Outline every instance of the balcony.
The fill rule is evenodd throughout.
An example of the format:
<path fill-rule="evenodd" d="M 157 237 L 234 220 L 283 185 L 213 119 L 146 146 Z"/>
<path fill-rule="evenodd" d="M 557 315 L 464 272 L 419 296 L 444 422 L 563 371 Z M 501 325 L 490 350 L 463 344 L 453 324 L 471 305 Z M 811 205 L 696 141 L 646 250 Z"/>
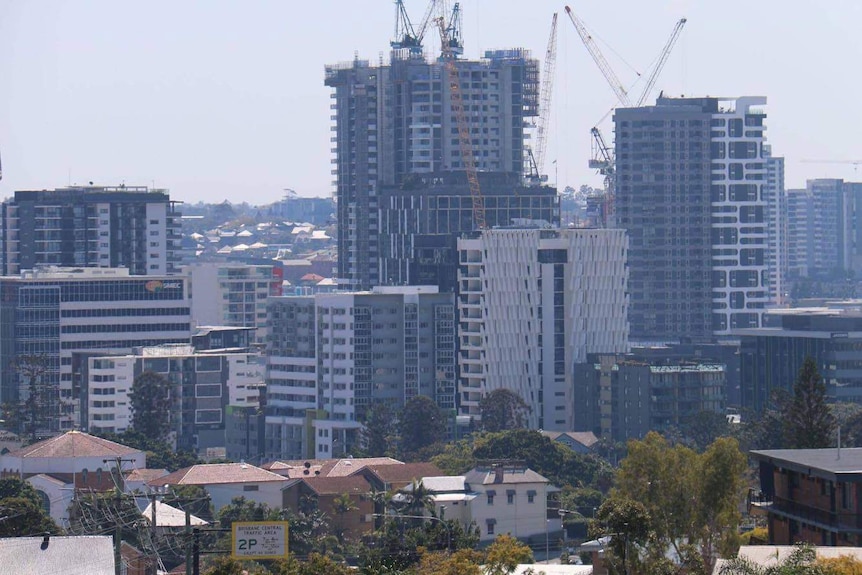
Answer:
<path fill-rule="evenodd" d="M 765 512 L 792 519 L 800 520 L 806 523 L 830 530 L 839 530 L 843 532 L 862 533 L 862 514 L 847 512 L 835 512 L 808 505 L 778 496 L 772 496 L 756 490 L 750 490 L 748 497 L 748 509 L 754 512 L 759 509 Z"/>

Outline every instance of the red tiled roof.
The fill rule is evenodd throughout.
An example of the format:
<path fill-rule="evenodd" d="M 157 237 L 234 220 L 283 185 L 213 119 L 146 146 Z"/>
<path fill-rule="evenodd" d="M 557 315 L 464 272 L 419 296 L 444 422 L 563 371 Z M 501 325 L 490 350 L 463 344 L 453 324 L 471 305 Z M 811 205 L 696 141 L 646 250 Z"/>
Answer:
<path fill-rule="evenodd" d="M 223 464 L 201 464 L 182 469 L 165 476 L 148 482 L 149 485 L 205 485 L 239 483 L 285 482 L 285 478 L 279 475 L 246 463 L 227 463 Z"/>
<path fill-rule="evenodd" d="M 377 457 L 375 458 L 347 458 L 339 460 L 325 475 L 329 477 L 346 476 L 352 475 L 364 468 L 372 466 L 401 466 L 406 465 L 402 462 L 388 457 Z"/>
<path fill-rule="evenodd" d="M 445 475 L 437 466 L 431 463 L 422 462 L 418 463 L 407 463 L 399 465 L 369 465 L 367 469 L 385 483 L 402 482 L 409 482 L 413 480 L 417 480 L 427 476 L 441 476 Z"/>
<path fill-rule="evenodd" d="M 112 457 L 135 454 L 141 454 L 140 450 L 135 449 L 82 432 L 73 430 L 61 435 L 50 438 L 6 454 L 13 457 L 36 458 L 89 457 Z"/>
<path fill-rule="evenodd" d="M 303 478 L 302 481 L 318 495 L 338 495 L 343 493 L 354 494 L 368 494 L 371 490 L 371 486 L 365 478 L 357 475 L 358 476 L 340 477 L 313 477 Z"/>
<path fill-rule="evenodd" d="M 139 481 L 148 482 L 168 475 L 170 473 L 165 469 L 135 469 L 125 474 L 125 481 Z"/>
<path fill-rule="evenodd" d="M 300 279 L 300 281 L 319 281 L 325 279 L 324 277 L 314 273 L 310 273 L 303 275 Z"/>

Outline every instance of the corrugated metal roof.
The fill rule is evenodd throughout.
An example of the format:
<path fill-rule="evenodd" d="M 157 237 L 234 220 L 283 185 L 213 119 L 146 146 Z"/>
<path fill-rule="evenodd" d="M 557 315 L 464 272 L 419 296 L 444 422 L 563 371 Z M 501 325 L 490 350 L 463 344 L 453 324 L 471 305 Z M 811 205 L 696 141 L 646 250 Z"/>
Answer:
<path fill-rule="evenodd" d="M 114 575 L 114 558 L 112 536 L 50 536 L 47 540 L 41 537 L 32 537 L 0 538 L 0 557 L 2 557 L 2 572 L 17 575 L 39 575 L 52 574 L 75 575 Z"/>

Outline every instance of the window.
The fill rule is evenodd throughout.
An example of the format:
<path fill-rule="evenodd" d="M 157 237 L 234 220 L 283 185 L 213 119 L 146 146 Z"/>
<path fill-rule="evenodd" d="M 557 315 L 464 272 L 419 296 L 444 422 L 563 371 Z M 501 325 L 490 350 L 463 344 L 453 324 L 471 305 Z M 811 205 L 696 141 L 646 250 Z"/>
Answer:
<path fill-rule="evenodd" d="M 515 491 L 513 490 L 507 490 L 507 504 L 511 505 L 514 504 L 515 500 Z"/>
<path fill-rule="evenodd" d="M 487 534 L 490 535 L 494 535 L 495 533 L 495 528 L 496 520 L 494 519 L 488 519 L 487 521 L 486 519 L 486 524 Z"/>
<path fill-rule="evenodd" d="M 497 492 L 493 491 L 489 491 L 486 493 L 487 497 L 487 503 L 489 506 L 494 504 L 494 498 Z"/>
<path fill-rule="evenodd" d="M 257 485 L 244 485 L 243 487 L 243 491 L 246 492 L 254 492 L 259 491 L 259 486 Z"/>
<path fill-rule="evenodd" d="M 528 502 L 529 504 L 533 504 L 535 501 L 536 492 L 535 490 L 531 490 L 527 492 L 527 496 Z"/>

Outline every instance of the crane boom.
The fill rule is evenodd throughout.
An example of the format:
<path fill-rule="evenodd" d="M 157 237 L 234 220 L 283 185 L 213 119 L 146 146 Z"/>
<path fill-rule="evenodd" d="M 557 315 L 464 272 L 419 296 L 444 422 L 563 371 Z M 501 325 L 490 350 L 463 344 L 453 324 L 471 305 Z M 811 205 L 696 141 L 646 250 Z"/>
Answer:
<path fill-rule="evenodd" d="M 435 8 L 437 4 L 437 0 L 431 0 L 428 5 L 425 13 L 419 25 L 416 29 L 416 38 L 419 44 L 421 45 Z"/>
<path fill-rule="evenodd" d="M 662 51 L 659 59 L 648 79 L 641 95 L 637 102 L 637 107 L 641 107 L 648 97 L 654 86 L 681 32 L 687 21 L 687 18 L 682 18 L 676 24 L 671 34 Z"/>
<path fill-rule="evenodd" d="M 587 30 L 584 24 L 573 12 L 568 5 L 565 9 L 577 32 L 590 54 L 596 64 L 621 103 L 627 107 L 631 107 L 631 101 L 626 90 L 602 54 L 592 37 Z"/>
<path fill-rule="evenodd" d="M 416 48 L 419 44 L 417 37 L 402 0 L 396 0 L 396 14 L 394 38 L 390 43 L 391 47 L 396 49 L 405 48 Z"/>
<path fill-rule="evenodd" d="M 457 123 L 461 159 L 466 175 L 471 196 L 473 217 L 475 228 L 481 230 L 486 228 L 485 210 L 473 154 L 470 130 L 463 104 L 459 76 L 456 64 L 455 53 L 452 46 L 448 28 L 444 18 L 440 17 L 435 20 L 440 31 L 442 51 L 441 59 L 445 67 L 449 86 L 451 104 Z"/>
<path fill-rule="evenodd" d="M 551 31 L 545 57 L 542 82 L 540 93 L 540 114 L 537 127 L 536 138 L 536 152 L 534 157 L 538 174 L 542 173 L 544 166 L 545 155 L 547 140 L 547 129 L 550 116 L 550 109 L 555 71 L 557 40 L 557 23 L 558 15 L 555 11 L 552 18 Z"/>

